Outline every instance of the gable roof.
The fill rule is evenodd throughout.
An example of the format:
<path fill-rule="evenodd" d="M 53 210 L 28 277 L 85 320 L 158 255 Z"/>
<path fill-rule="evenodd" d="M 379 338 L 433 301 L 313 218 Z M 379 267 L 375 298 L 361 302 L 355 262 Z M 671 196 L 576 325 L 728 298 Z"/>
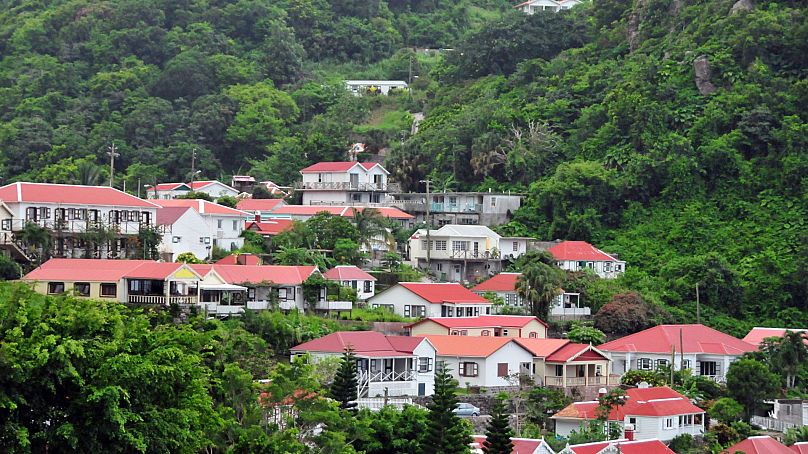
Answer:
<path fill-rule="evenodd" d="M 676 349 L 677 354 L 681 353 L 679 337 L 681 330 L 683 343 L 684 354 L 706 353 L 724 355 L 739 355 L 757 350 L 755 346 L 729 335 L 700 324 L 677 324 L 675 325 L 659 325 L 603 344 L 597 347 L 601 350 L 613 352 L 634 352 L 670 354 L 672 347 Z"/>
<path fill-rule="evenodd" d="M 200 214 L 205 215 L 230 216 L 247 217 L 248 213 L 202 199 L 154 199 L 155 204 L 165 208 L 170 207 L 183 207 L 192 208 Z"/>
<path fill-rule="evenodd" d="M 260 257 L 254 254 L 248 253 L 239 254 L 231 254 L 215 262 L 218 265 L 229 265 L 256 266 L 261 264 Z M 243 264 L 238 263 L 239 259 L 247 262 Z"/>
<path fill-rule="evenodd" d="M 272 219 L 274 220 L 262 221 L 246 221 L 245 226 L 245 230 L 251 230 L 263 236 L 273 236 L 291 228 L 292 228 L 294 221 L 290 219 Z"/>
<path fill-rule="evenodd" d="M 520 438 L 512 437 L 511 440 L 513 447 L 512 454 L 534 454 L 540 446 L 544 446 L 546 449 L 551 447 L 542 439 L 538 439 Z M 487 438 L 485 435 L 473 435 L 473 442 L 482 447 Z"/>
<path fill-rule="evenodd" d="M 481 296 L 474 293 L 457 283 L 436 283 L 402 282 L 397 284 L 423 299 L 433 304 L 450 303 L 475 304 L 492 304 Z"/>
<path fill-rule="evenodd" d="M 83 205 L 94 205 L 124 207 L 133 207 L 154 209 L 158 207 L 153 203 L 139 198 L 114 188 L 106 186 L 91 186 L 60 184 L 17 182 L 0 187 L 0 199 L 7 203 L 20 203 L 24 202 Z"/>
<path fill-rule="evenodd" d="M 147 260 L 84 259 L 74 259 L 52 258 L 27 274 L 21 279 L 28 281 L 76 281 L 99 282 L 114 282 L 126 278 L 155 279 L 165 279 L 181 268 L 186 267 L 192 270 L 197 277 L 199 273 L 182 263 L 158 262 Z"/>
<path fill-rule="evenodd" d="M 460 237 L 483 238 L 494 238 L 498 240 L 502 237 L 487 226 L 479 225 L 470 225 L 446 224 L 438 229 L 429 231 L 430 236 L 445 237 Z M 427 235 L 426 229 L 419 229 L 409 238 L 415 240 Z"/>
<path fill-rule="evenodd" d="M 338 281 L 349 280 L 357 280 L 376 281 L 376 278 L 358 267 L 351 265 L 339 265 L 329 270 L 322 275 L 327 279 Z"/>
<path fill-rule="evenodd" d="M 509 273 L 503 272 L 489 278 L 488 280 L 484 281 L 472 288 L 472 291 L 481 292 L 514 292 L 516 289 L 516 285 L 521 273 Z"/>
<path fill-rule="evenodd" d="M 598 249 L 589 243 L 582 241 L 564 241 L 549 248 L 548 251 L 553 255 L 556 260 L 563 261 L 617 261 L 616 258 Z"/>
<path fill-rule="evenodd" d="M 320 162 L 312 165 L 301 170 L 300 173 L 323 173 L 346 172 L 358 165 L 362 167 L 365 170 L 370 170 L 375 167 L 381 168 L 385 173 L 389 173 L 381 164 L 373 162 L 349 162 L 344 161 L 340 162 Z"/>
<path fill-rule="evenodd" d="M 532 321 L 536 321 L 547 327 L 549 325 L 537 317 L 533 316 L 501 315 L 481 315 L 474 317 L 429 317 L 409 325 L 412 326 L 431 321 L 447 328 L 480 328 L 493 327 L 520 328 L 525 326 Z"/>
<path fill-rule="evenodd" d="M 238 202 L 236 208 L 245 211 L 264 211 L 268 212 L 272 211 L 285 203 L 283 199 L 259 199 L 249 198 L 247 199 L 243 199 Z"/>
<path fill-rule="evenodd" d="M 546 362 L 559 362 L 563 363 L 571 361 L 609 360 L 608 356 L 598 350 L 594 347 L 588 344 L 574 343 L 570 342 L 546 357 Z"/>
<path fill-rule="evenodd" d="M 733 454 L 739 451 L 748 454 L 792 454 L 795 452 L 770 436 L 752 436 L 730 447 L 721 453 Z"/>
<path fill-rule="evenodd" d="M 689 399 L 669 387 L 630 388 L 626 392 L 627 399 L 624 404 L 611 410 L 608 420 L 617 421 L 623 421 L 626 416 L 650 416 L 654 417 L 704 413 L 704 410 L 692 404 Z M 596 410 L 598 406 L 598 401 L 586 401 L 582 402 L 574 402 L 551 417 L 557 419 L 597 419 Z"/>
<path fill-rule="evenodd" d="M 271 283 L 281 285 L 300 285 L 317 270 L 317 266 L 293 266 L 271 265 L 236 265 L 214 264 L 213 268 L 222 278 L 227 284 L 267 284 Z M 190 265 L 199 272 L 212 265 Z"/>
<path fill-rule="evenodd" d="M 526 351 L 526 349 L 514 341 L 514 338 L 506 337 L 493 337 L 434 335 L 424 335 L 435 347 L 439 356 L 474 357 L 488 357 L 508 344 L 513 343 Z"/>
<path fill-rule="evenodd" d="M 798 442 L 789 447 L 790 449 L 798 454 L 808 454 L 808 442 Z"/>
<path fill-rule="evenodd" d="M 293 352 L 308 352 L 343 353 L 347 347 L 351 347 L 356 355 L 376 357 L 389 356 L 411 356 L 413 350 L 425 339 L 421 337 L 415 337 L 408 339 L 400 339 L 401 336 L 389 336 L 373 331 L 340 331 L 300 344 L 289 350 Z M 391 343 L 390 338 L 394 338 Z"/>
<path fill-rule="evenodd" d="M 177 183 L 160 183 L 155 186 L 150 186 L 147 188 L 151 191 L 169 191 L 180 190 L 189 191 L 192 189 L 184 183 L 175 182 Z"/>
<path fill-rule="evenodd" d="M 192 208 L 188 207 L 161 207 L 157 209 L 156 222 L 157 225 L 172 225 L 180 219 L 187 211 L 192 210 Z"/>
<path fill-rule="evenodd" d="M 570 341 L 566 339 L 557 339 L 547 338 L 543 339 L 535 338 L 517 338 L 516 341 L 530 352 L 536 357 L 545 358 L 562 348 L 566 345 L 570 343 Z"/>
<path fill-rule="evenodd" d="M 575 454 L 594 454 L 618 452 L 622 454 L 676 454 L 658 439 L 651 439 L 649 440 L 616 440 L 600 442 L 595 442 L 568 446 L 563 452 L 571 452 Z M 607 448 L 617 448 L 620 450 L 610 450 Z"/>
<path fill-rule="evenodd" d="M 805 337 L 804 343 L 808 344 L 808 329 L 797 329 L 777 328 L 755 327 L 742 339 L 746 342 L 757 347 L 759 347 L 763 340 L 770 337 L 778 337 L 782 338 L 787 331 L 803 332 Z"/>

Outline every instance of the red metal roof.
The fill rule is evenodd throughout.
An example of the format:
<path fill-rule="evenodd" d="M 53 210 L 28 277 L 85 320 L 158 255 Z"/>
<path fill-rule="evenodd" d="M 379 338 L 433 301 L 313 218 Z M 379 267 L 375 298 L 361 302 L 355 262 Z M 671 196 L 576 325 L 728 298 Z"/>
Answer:
<path fill-rule="evenodd" d="M 213 269 L 229 284 L 239 284 L 248 283 L 252 284 L 271 283 L 282 285 L 300 285 L 318 269 L 314 266 L 292 266 L 270 265 L 226 265 L 214 264 Z"/>
<path fill-rule="evenodd" d="M 520 328 L 525 326 L 532 321 L 536 321 L 545 326 L 549 326 L 545 322 L 534 316 L 494 315 L 481 315 L 476 317 L 430 317 L 412 324 L 412 326 L 429 321 L 431 321 L 447 328 L 472 328 L 495 327 L 511 327 Z"/>
<path fill-rule="evenodd" d="M 507 273 L 503 272 L 496 275 L 472 288 L 472 291 L 483 292 L 511 292 L 515 291 L 517 282 L 522 273 Z"/>
<path fill-rule="evenodd" d="M 673 347 L 680 354 L 680 330 L 682 334 L 684 353 L 706 353 L 726 355 L 739 355 L 757 350 L 755 346 L 729 335 L 700 324 L 687 324 L 683 325 L 660 325 L 602 344 L 598 348 L 605 351 L 620 352 L 663 353 L 670 354 Z"/>
<path fill-rule="evenodd" d="M 593 350 L 591 345 L 576 343 L 568 343 L 545 358 L 547 362 L 557 362 L 564 363 L 570 361 L 608 360 L 608 358 Z"/>
<path fill-rule="evenodd" d="M 567 260 L 574 261 L 617 261 L 617 259 L 584 241 L 564 241 L 549 248 L 548 251 L 554 256 L 556 260 L 563 261 Z"/>
<path fill-rule="evenodd" d="M 424 335 L 435 347 L 438 355 L 443 356 L 472 357 L 487 357 L 515 340 L 514 338 L 506 337 L 455 336 L 445 335 Z"/>
<path fill-rule="evenodd" d="M 230 216 L 247 217 L 251 214 L 201 199 L 155 199 L 154 203 L 162 207 L 186 207 L 191 208 L 201 214 L 205 214 L 225 216 Z"/>
<path fill-rule="evenodd" d="M 618 421 L 623 421 L 626 416 L 670 416 L 688 414 L 697 414 L 704 413 L 704 410 L 692 404 L 688 398 L 668 387 L 652 387 L 650 388 L 631 388 L 626 391 L 627 398 L 624 405 L 612 409 L 609 416 L 609 420 Z M 552 417 L 558 419 L 596 419 L 597 401 L 588 401 L 584 402 L 574 402 L 557 413 Z"/>
<path fill-rule="evenodd" d="M 184 183 L 161 183 L 154 186 L 150 186 L 148 190 L 155 191 L 172 191 L 184 186 L 187 190 L 191 189 Z"/>
<path fill-rule="evenodd" d="M 424 338 L 417 336 L 386 336 L 387 340 L 396 351 L 411 353 L 423 342 Z"/>
<path fill-rule="evenodd" d="M 747 454 L 794 454 L 794 450 L 790 449 L 770 436 L 753 436 L 734 445 L 722 452 L 728 454 L 734 454 L 737 452 L 741 452 Z"/>
<path fill-rule="evenodd" d="M 358 267 L 349 265 L 343 265 L 332 268 L 322 275 L 328 279 L 338 281 L 357 280 L 376 281 L 376 278 Z"/>
<path fill-rule="evenodd" d="M 187 185 L 194 191 L 198 191 L 214 184 L 219 184 L 233 190 L 237 192 L 235 189 L 225 184 L 215 180 L 199 180 L 193 182 Z"/>
<path fill-rule="evenodd" d="M 246 221 L 245 226 L 245 230 L 251 230 L 264 236 L 273 236 L 291 228 L 293 225 L 294 221 L 289 219 L 275 219 L 273 220 L 256 222 L 254 221 Z"/>
<path fill-rule="evenodd" d="M 243 199 L 239 201 L 236 207 L 237 209 L 245 211 L 257 211 L 268 212 L 272 211 L 279 206 L 285 203 L 283 199 L 256 199 L 250 198 L 248 199 Z"/>
<path fill-rule="evenodd" d="M 559 339 L 517 338 L 515 340 L 529 351 L 536 357 L 545 358 L 557 351 L 570 342 L 568 339 Z"/>
<path fill-rule="evenodd" d="M 765 338 L 774 337 L 783 337 L 786 331 L 797 331 L 806 333 L 804 343 L 808 344 L 808 329 L 797 329 L 775 328 L 755 327 L 742 339 L 744 341 L 757 347 L 760 345 Z"/>
<path fill-rule="evenodd" d="M 427 301 L 434 304 L 448 303 L 463 304 L 491 304 L 488 300 L 474 293 L 457 283 L 425 283 L 403 282 L 398 284 Z"/>
<path fill-rule="evenodd" d="M 167 263 L 144 260 L 79 259 L 63 259 L 55 258 L 49 260 L 22 278 L 29 281 L 72 281 L 113 282 L 125 278 L 157 279 L 163 280 L 185 265 L 181 263 Z"/>
<path fill-rule="evenodd" d="M 542 439 L 536 439 L 518 438 L 512 437 L 511 440 L 513 447 L 512 454 L 533 454 L 542 444 L 547 445 Z M 473 438 L 474 442 L 478 444 L 482 448 L 483 444 L 487 438 L 485 435 L 474 435 Z"/>
<path fill-rule="evenodd" d="M 650 440 L 641 440 L 631 441 L 625 440 L 597 442 L 568 446 L 575 454 L 599 454 L 605 449 L 611 446 L 619 446 L 619 452 L 623 454 L 676 454 L 657 438 Z"/>
<path fill-rule="evenodd" d="M 193 208 L 187 207 L 161 207 L 157 209 L 156 222 L 157 225 L 172 225 L 188 211 Z"/>
<path fill-rule="evenodd" d="M 257 255 L 251 254 L 231 254 L 215 262 L 218 265 L 231 265 L 252 266 L 256 266 L 261 264 L 261 260 Z M 245 261 L 245 263 L 239 263 L 238 264 L 239 260 Z"/>
<path fill-rule="evenodd" d="M 790 449 L 798 454 L 808 454 L 808 442 L 799 442 L 789 447 Z"/>
<path fill-rule="evenodd" d="M 291 352 L 312 352 L 341 353 L 349 346 L 353 349 L 355 354 L 362 356 L 412 356 L 412 351 L 424 339 L 420 337 L 414 337 L 405 341 L 396 336 L 386 336 L 378 332 L 370 331 L 342 331 L 331 333 L 322 337 L 303 343 L 292 348 Z M 389 337 L 395 338 L 391 344 Z M 417 340 L 417 344 L 413 345 Z"/>
<path fill-rule="evenodd" d="M 24 202 L 62 204 L 113 206 L 117 207 L 158 208 L 155 204 L 108 186 L 90 186 L 59 184 L 39 183 L 17 182 L 0 187 L 0 199 L 8 204 Z"/>
<path fill-rule="evenodd" d="M 358 164 L 366 170 L 369 170 L 376 166 L 381 166 L 380 164 L 372 162 L 319 162 L 301 170 L 300 173 L 319 173 L 342 172 L 346 172 L 348 171 Z"/>

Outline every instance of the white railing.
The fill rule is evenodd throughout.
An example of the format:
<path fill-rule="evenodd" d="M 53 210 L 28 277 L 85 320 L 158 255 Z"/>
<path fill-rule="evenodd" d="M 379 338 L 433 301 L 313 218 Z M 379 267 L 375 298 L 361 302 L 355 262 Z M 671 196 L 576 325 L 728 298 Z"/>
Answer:
<path fill-rule="evenodd" d="M 348 301 L 321 301 L 316 303 L 316 309 L 321 310 L 352 310 L 352 302 Z"/>
<path fill-rule="evenodd" d="M 398 396 L 394 397 L 376 397 L 360 398 L 355 401 L 359 409 L 366 408 L 372 411 L 377 411 L 386 406 L 391 406 L 400 410 L 406 405 L 412 405 L 423 409 L 420 405 L 414 404 L 412 397 L 404 396 Z"/>
<path fill-rule="evenodd" d="M 566 382 L 565 382 L 563 377 L 551 376 L 545 376 L 545 386 L 564 387 L 585 386 L 604 385 L 608 384 L 608 379 L 604 376 L 576 377 L 567 377 Z"/>
<path fill-rule="evenodd" d="M 408 370 L 406 371 L 373 372 L 365 371 L 358 371 L 358 382 L 389 382 L 412 381 L 416 380 L 417 373 L 413 370 Z"/>
<path fill-rule="evenodd" d="M 786 422 L 772 418 L 768 417 L 756 416 L 752 416 L 750 420 L 751 424 L 762 428 L 767 430 L 779 432 L 784 432 L 791 428 L 795 428 L 798 426 L 795 424 Z"/>
<path fill-rule="evenodd" d="M 304 182 L 302 181 L 295 184 L 295 189 L 308 190 L 338 190 L 347 191 L 351 190 L 356 191 L 384 191 L 399 192 L 401 186 L 397 183 L 378 184 L 370 183 L 334 182 Z"/>
<path fill-rule="evenodd" d="M 170 296 L 170 297 L 151 295 L 129 295 L 127 301 L 132 304 L 141 304 L 164 305 L 178 304 L 179 305 L 196 305 L 198 300 L 196 296 Z"/>
<path fill-rule="evenodd" d="M 295 301 L 283 300 L 278 303 L 280 309 L 285 310 L 294 310 L 298 309 L 298 308 Z"/>

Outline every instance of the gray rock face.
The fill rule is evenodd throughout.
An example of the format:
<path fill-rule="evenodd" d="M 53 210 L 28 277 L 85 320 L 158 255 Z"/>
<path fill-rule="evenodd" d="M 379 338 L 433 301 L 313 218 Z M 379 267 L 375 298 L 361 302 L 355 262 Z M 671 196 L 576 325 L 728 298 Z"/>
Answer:
<path fill-rule="evenodd" d="M 754 8 L 754 4 L 752 0 L 738 0 L 732 7 L 730 11 L 730 15 L 736 14 L 742 11 L 749 11 Z"/>
<path fill-rule="evenodd" d="M 711 83 L 710 79 L 711 75 L 711 71 L 708 57 L 704 55 L 700 55 L 695 59 L 693 63 L 695 75 L 695 83 L 701 95 L 707 95 L 715 91 L 716 89 L 715 85 Z"/>

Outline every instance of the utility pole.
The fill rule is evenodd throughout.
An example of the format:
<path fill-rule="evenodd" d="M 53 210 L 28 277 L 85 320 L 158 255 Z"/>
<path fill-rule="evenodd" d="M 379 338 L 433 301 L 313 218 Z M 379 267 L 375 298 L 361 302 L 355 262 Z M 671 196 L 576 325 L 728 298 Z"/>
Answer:
<path fill-rule="evenodd" d="M 141 179 L 139 176 L 137 186 L 137 197 L 140 198 L 141 198 Z"/>
<path fill-rule="evenodd" d="M 195 178 L 195 166 L 196 150 L 195 147 L 192 151 L 191 173 L 191 191 L 193 191 L 193 185 Z"/>
<path fill-rule="evenodd" d="M 699 285 L 697 282 L 696 287 L 696 306 L 697 324 L 700 324 L 700 306 L 699 289 Z"/>
<path fill-rule="evenodd" d="M 426 227 L 427 235 L 427 264 L 431 272 L 431 249 L 430 232 L 431 226 L 430 211 L 431 199 L 430 188 L 431 180 L 430 179 L 420 180 L 420 182 L 426 184 L 426 221 L 427 229 Z"/>
<path fill-rule="evenodd" d="M 110 157 L 110 177 L 109 186 L 113 188 L 114 176 L 114 163 L 115 157 L 121 156 L 116 152 L 117 148 L 113 141 L 110 147 L 108 147 L 109 151 L 107 153 Z"/>

